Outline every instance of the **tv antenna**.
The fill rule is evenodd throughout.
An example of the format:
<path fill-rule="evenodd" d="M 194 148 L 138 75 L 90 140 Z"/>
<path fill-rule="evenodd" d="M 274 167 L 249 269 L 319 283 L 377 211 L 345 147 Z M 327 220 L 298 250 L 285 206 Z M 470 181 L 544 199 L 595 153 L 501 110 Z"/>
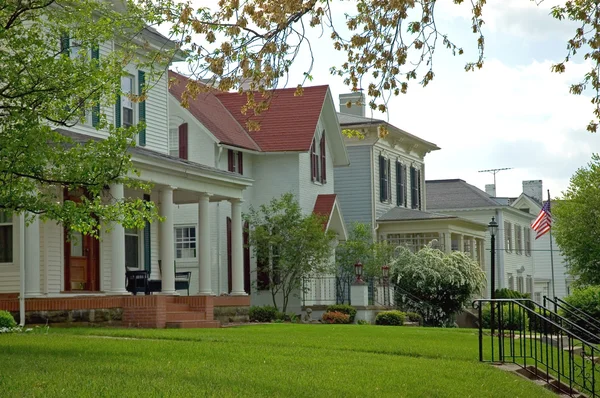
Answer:
<path fill-rule="evenodd" d="M 494 169 L 480 170 L 477 172 L 488 172 L 493 174 L 494 182 L 494 189 L 496 189 L 496 174 L 501 171 L 513 169 L 514 168 L 498 168 Z"/>

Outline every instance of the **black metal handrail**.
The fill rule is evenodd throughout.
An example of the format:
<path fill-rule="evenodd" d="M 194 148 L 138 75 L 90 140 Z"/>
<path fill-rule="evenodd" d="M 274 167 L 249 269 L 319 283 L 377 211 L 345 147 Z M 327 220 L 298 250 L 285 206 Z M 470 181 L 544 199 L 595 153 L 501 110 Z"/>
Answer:
<path fill-rule="evenodd" d="M 579 336 L 587 334 L 572 326 L 574 324 L 558 314 L 527 299 L 481 299 L 473 301 L 474 307 L 477 308 L 480 321 L 479 332 L 479 359 L 483 362 L 514 363 L 521 368 L 520 373 L 530 378 L 544 380 L 556 391 L 572 396 L 577 396 L 581 393 L 594 397 L 600 396 L 600 386 L 596 386 L 596 378 L 600 376 L 600 369 L 596 362 L 600 357 L 600 350 L 587 339 Z M 494 321 L 489 321 L 488 326 L 491 332 L 488 337 L 484 337 L 484 308 L 489 308 L 490 314 L 494 312 Z"/>
<path fill-rule="evenodd" d="M 579 313 L 568 307 L 561 303 L 559 298 L 555 297 L 555 300 L 552 300 L 551 298 L 544 296 L 544 305 L 546 308 L 546 302 L 553 304 L 555 309 L 554 312 L 558 313 L 559 309 L 565 313 L 568 318 L 574 319 L 574 322 L 583 328 L 592 332 L 596 336 L 592 341 L 597 343 L 600 342 L 598 336 L 600 333 L 600 324 L 591 317 L 584 312 L 572 306 L 571 307 L 579 311 Z M 579 314 L 580 313 L 588 316 L 585 317 Z"/>
<path fill-rule="evenodd" d="M 594 325 L 600 330 L 600 321 L 595 318 L 586 312 L 561 299 L 557 297 L 554 298 L 555 301 L 563 306 L 563 308 L 567 307 L 572 313 L 577 313 L 580 317 L 584 318 L 590 323 Z"/>

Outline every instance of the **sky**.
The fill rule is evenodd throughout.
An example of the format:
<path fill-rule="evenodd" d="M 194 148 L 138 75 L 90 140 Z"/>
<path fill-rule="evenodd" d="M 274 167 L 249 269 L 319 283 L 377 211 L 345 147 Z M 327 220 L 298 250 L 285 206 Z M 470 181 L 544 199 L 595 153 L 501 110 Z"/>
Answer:
<path fill-rule="evenodd" d="M 397 127 L 438 145 L 442 149 L 428 154 L 425 159 L 427 179 L 462 179 L 482 189 L 493 182 L 492 174 L 477 171 L 496 168 L 513 168 L 497 174 L 497 196 L 518 196 L 522 191 L 522 180 L 543 180 L 544 198 L 548 188 L 554 199 L 567 189 L 570 178 L 577 169 L 587 165 L 593 152 L 598 152 L 600 135 L 587 132 L 585 128 L 593 115 L 589 95 L 575 96 L 568 93 L 569 85 L 578 81 L 590 68 L 581 60 L 567 64 L 567 72 L 561 75 L 550 72 L 551 65 L 563 59 L 566 54 L 566 42 L 573 35 L 575 26 L 569 22 L 554 20 L 548 13 L 557 0 L 547 0 L 538 5 L 529 0 L 500 0 L 489 2 L 484 9 L 485 62 L 482 70 L 466 73 L 463 68 L 466 62 L 476 59 L 476 36 L 470 32 L 470 4 L 456 5 L 450 0 L 443 0 L 436 4 L 436 22 L 439 29 L 448 33 L 466 54 L 455 58 L 440 47 L 435 60 L 435 78 L 425 89 L 413 83 L 406 94 L 391 98 L 388 104 L 390 111 L 385 114 L 367 111 L 367 116 L 386 120 Z M 320 38 L 320 31 L 314 30 L 309 33 L 315 60 L 310 85 L 329 84 L 334 97 L 350 91 L 340 78 L 329 75 L 329 68 L 344 61 L 344 54 L 334 51 L 327 34 Z M 309 54 L 305 51 L 291 69 L 287 87 L 293 87 L 302 80 Z M 353 2 L 334 2 L 336 21 L 343 23 L 343 13 Z"/>

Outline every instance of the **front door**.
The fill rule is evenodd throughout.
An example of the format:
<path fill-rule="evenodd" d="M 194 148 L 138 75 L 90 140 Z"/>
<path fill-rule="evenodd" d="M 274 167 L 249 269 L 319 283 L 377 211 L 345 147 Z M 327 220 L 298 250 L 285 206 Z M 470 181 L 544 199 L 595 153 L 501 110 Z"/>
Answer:
<path fill-rule="evenodd" d="M 100 287 L 99 280 L 99 240 L 93 237 L 72 230 L 69 236 L 69 231 L 66 227 L 64 230 L 64 237 L 65 291 L 99 291 Z M 82 193 L 65 192 L 65 200 L 79 201 Z"/>

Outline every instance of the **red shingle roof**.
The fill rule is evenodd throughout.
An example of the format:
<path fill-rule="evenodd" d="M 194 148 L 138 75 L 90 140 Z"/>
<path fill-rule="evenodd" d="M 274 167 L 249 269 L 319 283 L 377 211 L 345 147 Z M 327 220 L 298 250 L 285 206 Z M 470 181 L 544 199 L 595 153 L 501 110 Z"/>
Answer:
<path fill-rule="evenodd" d="M 275 90 L 270 101 L 269 109 L 258 116 L 248 114 L 243 115 L 240 110 L 247 100 L 245 95 L 236 93 L 218 93 L 217 97 L 241 125 L 247 130 L 246 121 L 251 120 L 260 122 L 260 131 L 247 131 L 254 141 L 258 144 L 262 151 L 309 151 L 315 133 L 327 91 L 329 86 L 322 86 L 304 87 L 304 92 L 302 96 L 294 96 L 296 88 L 279 89 Z"/>
<path fill-rule="evenodd" d="M 222 143 L 234 146 L 255 150 L 260 150 L 259 146 L 255 143 L 245 130 L 236 120 L 216 97 L 215 91 L 199 94 L 196 98 L 189 101 L 189 112 L 199 121 Z M 169 88 L 169 92 L 178 100 L 180 101 L 188 83 L 189 78 L 169 70 L 169 78 L 175 78 L 176 80 Z"/>
<path fill-rule="evenodd" d="M 326 228 L 332 213 L 334 204 L 337 196 L 336 194 L 321 194 L 317 196 L 317 197 L 313 211 L 314 214 L 325 216 L 326 218 L 324 221 L 324 227 Z"/>

